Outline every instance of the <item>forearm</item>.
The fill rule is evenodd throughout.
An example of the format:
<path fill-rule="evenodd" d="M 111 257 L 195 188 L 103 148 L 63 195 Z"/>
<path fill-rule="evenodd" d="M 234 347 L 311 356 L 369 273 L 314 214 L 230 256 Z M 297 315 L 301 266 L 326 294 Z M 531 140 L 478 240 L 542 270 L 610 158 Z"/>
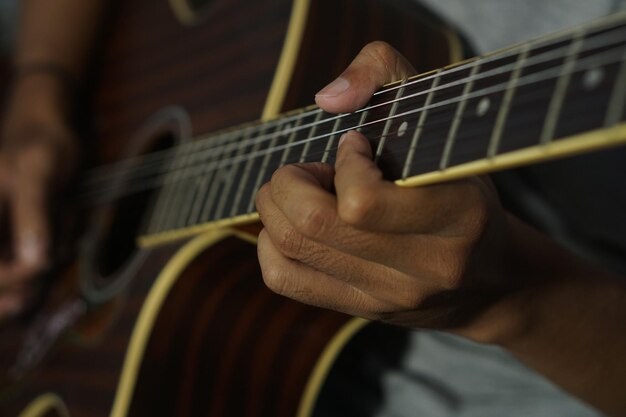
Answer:
<path fill-rule="evenodd" d="M 19 68 L 24 66 L 44 64 L 57 66 L 79 81 L 84 75 L 87 63 L 91 54 L 107 1 L 103 0 L 23 0 L 22 5 L 20 27 L 14 59 L 14 65 Z"/>
<path fill-rule="evenodd" d="M 18 38 L 13 59 L 14 74 L 11 98 L 3 132 L 4 141 L 24 136 L 25 130 L 37 136 L 43 131 L 54 136 L 67 138 L 71 136 L 65 133 L 74 109 L 77 90 L 83 81 L 104 13 L 108 0 L 24 0 L 21 4 Z"/>
<path fill-rule="evenodd" d="M 535 369 L 565 389 L 610 415 L 626 416 L 626 398 L 624 390 L 626 382 L 626 283 L 620 277 L 584 262 L 553 244 L 545 242 L 532 231 L 525 230 L 520 240 L 527 270 L 523 272 L 534 274 L 532 286 L 518 294 L 515 302 L 517 330 L 497 342 L 529 366 Z"/>

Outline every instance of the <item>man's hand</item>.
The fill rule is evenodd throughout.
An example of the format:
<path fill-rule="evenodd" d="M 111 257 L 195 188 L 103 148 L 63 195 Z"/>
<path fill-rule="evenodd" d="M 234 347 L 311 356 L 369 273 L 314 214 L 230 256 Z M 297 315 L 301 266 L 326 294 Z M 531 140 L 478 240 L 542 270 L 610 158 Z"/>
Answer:
<path fill-rule="evenodd" d="M 509 222 L 488 179 L 480 177 L 420 188 L 402 188 L 385 180 L 372 159 L 372 151 L 366 139 L 356 131 L 341 137 L 335 167 L 319 164 L 290 165 L 278 170 L 258 194 L 256 203 L 265 228 L 259 237 L 258 253 L 266 284 L 276 292 L 301 301 L 358 316 L 411 326 L 456 330 L 476 339 L 488 337 L 475 328 L 475 319 L 496 300 L 516 286 L 515 278 L 509 275 L 505 257 L 512 249 L 509 240 Z M 395 50 L 383 43 L 374 43 L 365 47 L 341 76 L 317 95 L 317 105 L 330 112 L 349 112 L 363 106 L 381 85 L 411 76 L 415 71 Z"/>
<path fill-rule="evenodd" d="M 67 120 L 68 106 L 67 94 L 61 82 L 48 74 L 31 74 L 16 81 L 2 129 L 2 140 L 0 150 L 0 213 L 3 219 L 1 232 L 3 257 L 0 263 L 0 320 L 20 312 L 28 302 L 32 289 L 31 280 L 46 270 L 50 263 L 51 230 L 49 209 L 51 194 L 58 190 L 68 178 L 75 164 L 77 145 Z"/>
<path fill-rule="evenodd" d="M 477 341 L 499 344 L 559 385 L 611 415 L 626 416 L 623 392 L 626 372 L 624 324 L 626 320 L 626 286 L 622 278 L 582 260 L 502 210 L 492 186 L 486 178 L 473 178 L 410 190 L 385 181 L 372 160 L 370 145 L 359 133 L 351 132 L 343 136 L 334 167 L 322 164 L 296 164 L 279 169 L 257 195 L 257 207 L 265 227 L 259 237 L 258 252 L 265 283 L 274 291 L 304 302 L 360 316 L 415 327 L 430 327 L 450 331 Z M 319 93 L 316 102 L 327 111 L 347 112 L 365 104 L 377 87 L 413 74 L 410 66 L 390 47 L 379 42 L 366 46 L 340 78 Z"/>

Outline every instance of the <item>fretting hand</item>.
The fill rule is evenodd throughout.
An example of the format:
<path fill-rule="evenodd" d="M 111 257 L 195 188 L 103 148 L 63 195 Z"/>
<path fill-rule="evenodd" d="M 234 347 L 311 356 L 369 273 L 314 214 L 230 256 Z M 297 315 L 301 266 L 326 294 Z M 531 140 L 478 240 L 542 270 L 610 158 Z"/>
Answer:
<path fill-rule="evenodd" d="M 265 281 L 270 288 L 279 293 L 304 302 L 337 310 L 353 315 L 405 325 L 453 330 L 476 339 L 489 338 L 478 319 L 520 284 L 509 260 L 515 249 L 511 227 L 521 227 L 506 215 L 489 180 L 485 177 L 476 177 L 435 186 L 403 188 L 385 180 L 373 161 L 370 145 L 360 133 L 350 132 L 342 137 L 334 167 L 322 164 L 298 164 L 280 168 L 258 193 L 257 206 L 265 227 L 259 238 L 259 257 Z M 414 70 L 395 50 L 383 43 L 374 43 L 365 47 L 341 76 L 316 96 L 319 107 L 331 112 L 350 112 L 366 104 L 373 93 L 384 84 L 413 75 Z"/>

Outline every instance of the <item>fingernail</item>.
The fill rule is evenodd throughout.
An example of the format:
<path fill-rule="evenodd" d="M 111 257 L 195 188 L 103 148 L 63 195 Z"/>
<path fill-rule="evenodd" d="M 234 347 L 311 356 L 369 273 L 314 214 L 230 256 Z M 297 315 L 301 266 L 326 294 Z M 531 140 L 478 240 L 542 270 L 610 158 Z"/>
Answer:
<path fill-rule="evenodd" d="M 347 132 L 343 134 L 340 138 L 338 143 L 338 147 L 341 147 L 345 140 L 348 134 Z"/>
<path fill-rule="evenodd" d="M 21 243 L 20 248 L 20 257 L 23 262 L 27 264 L 32 265 L 38 264 L 41 260 L 42 256 L 42 247 L 41 240 L 33 233 L 29 233 L 31 234 L 27 234 Z"/>
<path fill-rule="evenodd" d="M 317 93 L 316 96 L 327 97 L 333 97 L 341 94 L 346 91 L 349 87 L 349 82 L 346 78 L 339 77 L 329 84 Z"/>

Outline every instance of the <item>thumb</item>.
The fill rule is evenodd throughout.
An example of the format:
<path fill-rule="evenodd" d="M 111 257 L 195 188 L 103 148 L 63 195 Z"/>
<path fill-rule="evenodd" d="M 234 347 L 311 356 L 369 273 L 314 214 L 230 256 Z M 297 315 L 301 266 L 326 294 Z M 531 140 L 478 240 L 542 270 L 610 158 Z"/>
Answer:
<path fill-rule="evenodd" d="M 385 42 L 377 41 L 365 46 L 341 75 L 316 95 L 316 102 L 319 107 L 326 111 L 333 113 L 352 112 L 364 106 L 370 99 L 376 90 L 386 84 L 407 78 L 416 72 L 409 62 L 396 50 Z"/>

